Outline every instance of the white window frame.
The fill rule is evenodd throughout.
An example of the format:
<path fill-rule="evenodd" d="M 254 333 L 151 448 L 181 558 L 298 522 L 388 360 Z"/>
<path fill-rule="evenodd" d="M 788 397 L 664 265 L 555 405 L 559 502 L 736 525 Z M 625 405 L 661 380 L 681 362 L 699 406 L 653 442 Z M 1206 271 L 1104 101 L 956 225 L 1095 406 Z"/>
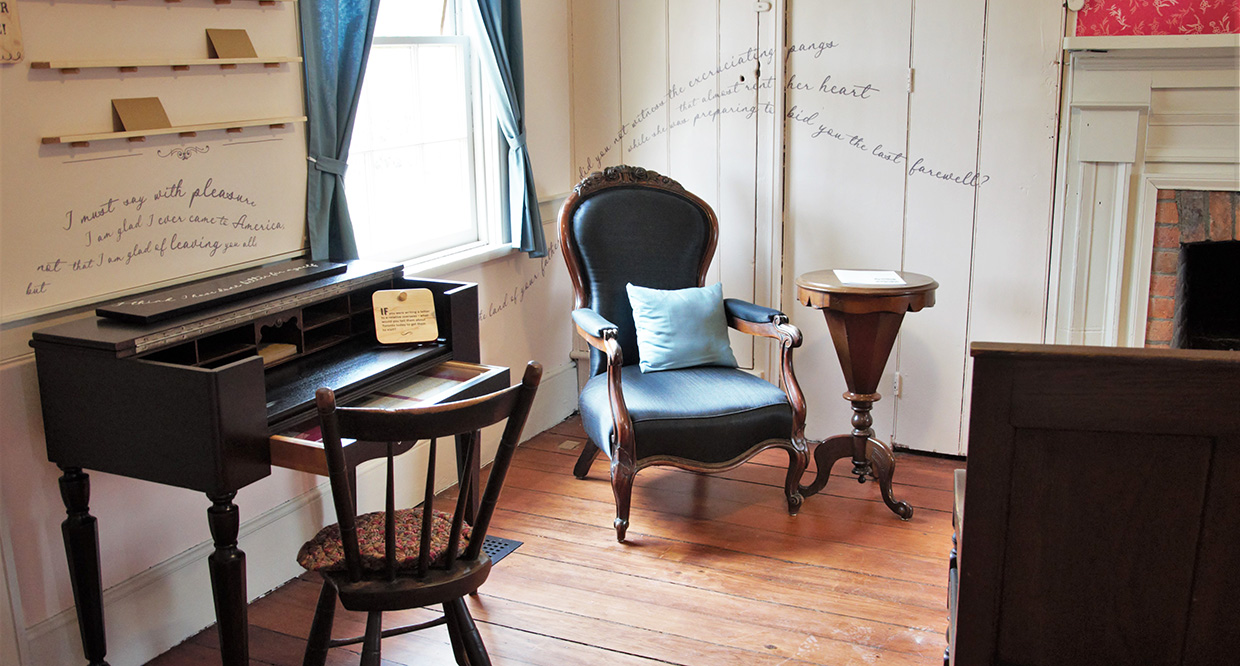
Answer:
<path fill-rule="evenodd" d="M 469 186 L 477 238 L 433 253 L 401 258 L 387 258 L 404 264 L 406 272 L 427 276 L 440 275 L 505 256 L 512 252 L 510 227 L 506 222 L 507 145 L 499 126 L 492 95 L 483 88 L 486 80 L 482 75 L 472 37 L 464 34 L 436 36 L 374 36 L 371 48 L 428 44 L 456 44 L 462 47 L 465 58 L 465 104 L 471 115 L 467 139 L 471 178 Z M 453 2 L 454 11 L 461 11 L 459 2 Z M 458 13 L 456 25 L 462 25 L 463 18 Z M 370 258 L 363 252 L 362 259 Z"/>

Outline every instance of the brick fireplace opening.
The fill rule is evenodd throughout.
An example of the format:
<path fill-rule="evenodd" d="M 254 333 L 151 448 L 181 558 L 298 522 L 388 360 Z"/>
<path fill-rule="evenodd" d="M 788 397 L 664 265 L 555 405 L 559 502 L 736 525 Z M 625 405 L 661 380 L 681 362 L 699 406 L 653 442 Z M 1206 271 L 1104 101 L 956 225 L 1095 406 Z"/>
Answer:
<path fill-rule="evenodd" d="M 1240 349 L 1240 229 L 1237 225 L 1240 192 L 1183 190 L 1158 190 L 1155 217 L 1154 244 L 1145 346 L 1169 348 Z"/>

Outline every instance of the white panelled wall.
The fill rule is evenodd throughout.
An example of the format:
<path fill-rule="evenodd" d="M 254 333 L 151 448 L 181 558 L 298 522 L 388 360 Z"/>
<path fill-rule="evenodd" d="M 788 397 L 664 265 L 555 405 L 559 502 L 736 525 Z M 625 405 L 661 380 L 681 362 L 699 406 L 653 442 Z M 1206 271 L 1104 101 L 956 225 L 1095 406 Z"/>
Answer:
<path fill-rule="evenodd" d="M 759 108 L 772 99 L 774 77 L 771 54 L 759 62 L 759 50 L 771 48 L 776 27 L 773 13 L 754 11 L 754 3 L 732 3 L 715 0 L 626 0 L 622 1 L 572 0 L 573 42 L 572 102 L 574 167 L 579 178 L 606 165 L 626 163 L 668 174 L 710 204 L 720 219 L 720 245 L 707 279 L 722 282 L 726 297 L 769 301 L 770 283 L 771 264 L 777 263 L 769 249 L 772 188 L 759 188 L 759 180 L 769 180 L 770 163 L 758 159 L 768 154 L 773 115 Z M 733 346 L 740 364 L 754 368 L 754 344 L 750 336 L 733 333 Z M 759 147 L 759 135 L 766 136 L 767 146 Z"/>
<path fill-rule="evenodd" d="M 711 279 L 722 279 L 726 294 L 785 309 L 806 335 L 795 364 L 809 403 L 808 435 L 820 439 L 850 428 L 842 375 L 821 314 L 796 303 L 793 282 L 799 274 L 823 268 L 901 269 L 930 275 L 940 282 L 936 306 L 908 316 L 874 410 L 876 434 L 908 448 L 952 454 L 964 453 L 969 340 L 1041 341 L 1043 337 L 1053 194 L 1063 7 L 1053 0 L 1019 3 L 970 0 L 948 3 L 919 0 L 791 0 L 763 3 L 734 0 L 573 0 L 572 5 L 573 156 L 579 177 L 604 165 L 625 163 L 652 168 L 676 179 L 717 209 L 722 235 Z M 751 367 L 763 374 L 771 358 L 759 346 Z M 902 391 L 893 395 L 897 371 Z"/>

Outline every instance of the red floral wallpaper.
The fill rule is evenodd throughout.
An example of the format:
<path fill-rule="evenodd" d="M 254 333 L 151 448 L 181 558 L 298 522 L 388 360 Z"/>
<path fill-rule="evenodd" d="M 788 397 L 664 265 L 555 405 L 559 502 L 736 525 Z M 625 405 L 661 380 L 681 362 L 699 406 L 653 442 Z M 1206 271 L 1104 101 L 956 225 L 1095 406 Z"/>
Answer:
<path fill-rule="evenodd" d="M 1214 34 L 1240 33 L 1240 0 L 1087 0 L 1077 15 L 1076 36 Z"/>

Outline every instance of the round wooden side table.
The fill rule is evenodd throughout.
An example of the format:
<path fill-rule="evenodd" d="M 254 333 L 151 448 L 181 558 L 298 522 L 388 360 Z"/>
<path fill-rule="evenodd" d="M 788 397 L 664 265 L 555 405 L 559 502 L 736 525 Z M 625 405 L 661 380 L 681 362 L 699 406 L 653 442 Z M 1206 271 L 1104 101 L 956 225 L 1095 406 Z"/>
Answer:
<path fill-rule="evenodd" d="M 816 477 L 810 485 L 801 487 L 802 496 L 808 497 L 820 491 L 827 483 L 833 463 L 847 455 L 852 455 L 853 472 L 862 484 L 870 477 L 879 483 L 883 499 L 889 508 L 905 521 L 912 517 L 913 509 L 907 502 L 893 500 L 892 481 L 895 463 L 892 446 L 874 437 L 871 412 L 873 403 L 881 398 L 877 388 L 905 314 L 933 306 L 937 282 L 928 276 L 900 271 L 857 271 L 861 280 L 844 282 L 833 269 L 805 273 L 796 279 L 798 302 L 823 311 L 839 358 L 848 390 L 843 396 L 853 406 L 852 433 L 833 436 L 825 440 L 813 440 Z M 869 284 L 865 278 L 888 277 L 894 274 L 903 284 Z"/>

